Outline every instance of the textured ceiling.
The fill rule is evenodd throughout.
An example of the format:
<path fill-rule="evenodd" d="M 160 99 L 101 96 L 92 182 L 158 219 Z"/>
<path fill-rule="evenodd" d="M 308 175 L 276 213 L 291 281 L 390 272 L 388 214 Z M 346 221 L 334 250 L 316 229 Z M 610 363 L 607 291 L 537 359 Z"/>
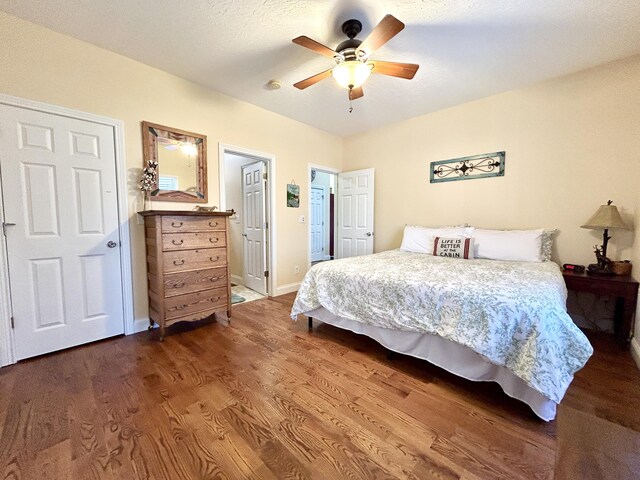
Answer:
<path fill-rule="evenodd" d="M 318 0 L 54 0 L 0 0 L 0 10 L 83 40 L 329 132 L 346 136 L 440 109 L 640 53 L 640 0 L 457 0 L 334 1 Z M 374 74 L 364 85 L 365 97 L 354 102 L 354 111 L 349 115 L 347 94 L 330 78 L 301 92 L 291 86 L 295 82 L 331 67 L 332 61 L 291 43 L 292 38 L 304 34 L 333 48 L 345 38 L 339 28 L 345 19 L 358 18 L 363 24 L 362 39 L 387 12 L 404 22 L 407 28 L 373 55 L 373 59 L 418 63 L 421 69 L 411 81 Z M 271 78 L 282 81 L 282 89 L 270 91 L 265 86 Z"/>

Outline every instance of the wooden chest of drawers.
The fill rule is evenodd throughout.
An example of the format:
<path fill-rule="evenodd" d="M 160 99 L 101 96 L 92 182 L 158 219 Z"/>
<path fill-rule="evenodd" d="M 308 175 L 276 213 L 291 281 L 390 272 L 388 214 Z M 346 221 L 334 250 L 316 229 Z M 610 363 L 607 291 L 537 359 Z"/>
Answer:
<path fill-rule="evenodd" d="M 156 322 L 160 328 L 160 339 L 164 338 L 166 327 L 180 321 L 197 321 L 218 312 L 226 311 L 227 316 L 231 318 L 231 296 L 228 261 L 228 217 L 231 213 L 223 212 L 170 211 L 151 210 L 139 213 L 144 217 L 145 222 L 149 301 L 150 329 Z"/>

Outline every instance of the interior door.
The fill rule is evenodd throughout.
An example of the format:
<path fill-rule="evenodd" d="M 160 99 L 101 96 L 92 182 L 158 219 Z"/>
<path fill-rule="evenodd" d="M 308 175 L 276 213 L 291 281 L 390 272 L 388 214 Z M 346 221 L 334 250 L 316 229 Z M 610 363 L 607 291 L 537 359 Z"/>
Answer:
<path fill-rule="evenodd" d="M 120 262 L 114 134 L 112 128 L 104 125 L 0 104 L 0 166 L 5 213 L 4 230 L 8 249 L 10 282 L 17 358 L 23 359 L 124 333 L 124 321 Z"/>
<path fill-rule="evenodd" d="M 343 258 L 373 253 L 374 217 L 374 168 L 361 170 L 338 174 L 338 241 L 337 250 L 338 258 Z"/>
<path fill-rule="evenodd" d="M 242 180 L 243 214 L 244 221 L 243 230 L 243 274 L 245 286 L 263 295 L 267 294 L 265 270 L 266 270 L 266 219 L 265 196 L 266 183 L 265 176 L 265 164 L 260 161 L 242 167 Z"/>
<path fill-rule="evenodd" d="M 324 244 L 325 236 L 324 227 L 325 205 L 325 187 L 313 187 L 311 187 L 310 200 L 310 204 L 311 216 L 310 220 L 311 242 L 311 262 L 324 260 Z"/>

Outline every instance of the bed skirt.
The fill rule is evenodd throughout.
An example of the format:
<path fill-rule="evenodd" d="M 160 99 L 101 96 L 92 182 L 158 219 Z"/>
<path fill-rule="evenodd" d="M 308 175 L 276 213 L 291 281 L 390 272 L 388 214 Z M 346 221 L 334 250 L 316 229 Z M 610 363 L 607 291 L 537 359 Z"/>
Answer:
<path fill-rule="evenodd" d="M 492 364 L 468 347 L 461 345 L 431 334 L 383 328 L 336 316 L 323 307 L 320 307 L 302 314 L 331 325 L 370 337 L 391 351 L 412 356 L 429 362 L 453 374 L 472 381 L 489 381 L 498 383 L 506 394 L 527 404 L 537 416 L 546 421 L 555 419 L 557 404 L 529 386 L 522 380 L 504 367 Z"/>

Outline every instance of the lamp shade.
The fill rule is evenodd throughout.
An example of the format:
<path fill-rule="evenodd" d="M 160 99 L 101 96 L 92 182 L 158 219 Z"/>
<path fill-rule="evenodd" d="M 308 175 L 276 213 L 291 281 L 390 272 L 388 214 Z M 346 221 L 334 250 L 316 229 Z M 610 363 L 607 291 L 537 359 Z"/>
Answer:
<path fill-rule="evenodd" d="M 366 64 L 356 60 L 346 61 L 339 64 L 333 69 L 332 74 L 337 83 L 342 87 L 351 89 L 360 87 L 367 79 L 371 72 L 371 68 Z"/>
<path fill-rule="evenodd" d="M 602 229 L 617 228 L 628 229 L 630 228 L 622 219 L 616 206 L 609 204 L 600 206 L 596 213 L 580 228 L 595 229 Z"/>

